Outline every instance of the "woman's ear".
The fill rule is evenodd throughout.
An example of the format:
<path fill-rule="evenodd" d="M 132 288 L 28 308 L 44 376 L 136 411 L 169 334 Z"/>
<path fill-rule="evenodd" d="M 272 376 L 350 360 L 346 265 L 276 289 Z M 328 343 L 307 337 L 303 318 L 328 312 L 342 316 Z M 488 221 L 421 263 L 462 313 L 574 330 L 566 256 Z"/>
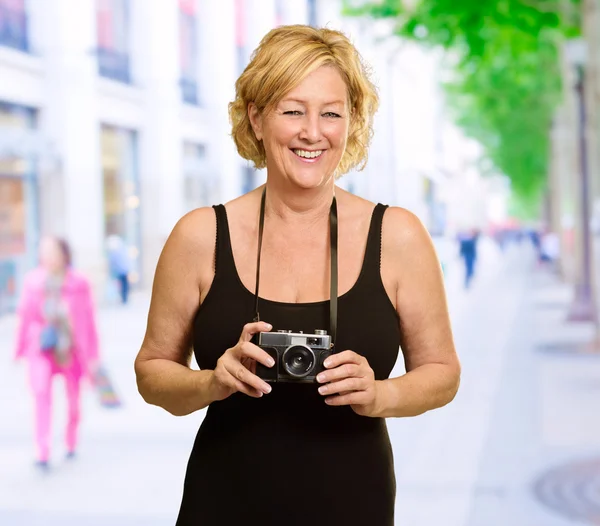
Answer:
<path fill-rule="evenodd" d="M 250 122 L 256 137 L 258 141 L 262 141 L 262 116 L 255 103 L 252 102 L 248 104 L 248 114 Z"/>

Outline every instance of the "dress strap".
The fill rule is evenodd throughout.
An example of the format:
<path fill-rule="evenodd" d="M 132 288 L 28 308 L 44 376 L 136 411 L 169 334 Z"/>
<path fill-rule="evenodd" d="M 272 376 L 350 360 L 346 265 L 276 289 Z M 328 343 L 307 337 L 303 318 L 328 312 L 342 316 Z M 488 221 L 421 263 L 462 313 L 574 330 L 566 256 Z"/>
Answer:
<path fill-rule="evenodd" d="M 216 227 L 215 264 L 215 277 L 229 274 L 230 276 L 234 276 L 236 272 L 235 264 L 232 249 L 228 222 L 226 210 L 224 205 L 220 204 L 218 205 L 213 205 L 216 217 Z"/>
<path fill-rule="evenodd" d="M 389 206 L 378 203 L 373 210 L 368 236 L 364 259 L 364 270 L 365 276 L 369 279 L 375 278 L 380 281 L 381 247 L 382 224 L 384 213 Z"/>

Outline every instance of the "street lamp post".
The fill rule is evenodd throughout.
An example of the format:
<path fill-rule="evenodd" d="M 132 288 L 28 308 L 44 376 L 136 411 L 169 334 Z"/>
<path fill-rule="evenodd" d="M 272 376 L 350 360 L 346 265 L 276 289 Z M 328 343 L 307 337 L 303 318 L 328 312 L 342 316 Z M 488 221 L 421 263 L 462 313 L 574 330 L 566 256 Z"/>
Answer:
<path fill-rule="evenodd" d="M 585 68 L 587 57 L 586 42 L 582 39 L 575 39 L 567 42 L 566 53 L 567 60 L 574 67 L 576 74 L 576 85 L 578 113 L 578 135 L 580 168 L 579 173 L 579 195 L 581 218 L 581 254 L 575 291 L 575 297 L 568 315 L 568 321 L 577 321 L 592 322 L 597 326 L 598 322 L 596 298 L 592 276 L 592 251 L 591 247 L 589 181 L 587 142 L 587 126 L 585 92 Z"/>

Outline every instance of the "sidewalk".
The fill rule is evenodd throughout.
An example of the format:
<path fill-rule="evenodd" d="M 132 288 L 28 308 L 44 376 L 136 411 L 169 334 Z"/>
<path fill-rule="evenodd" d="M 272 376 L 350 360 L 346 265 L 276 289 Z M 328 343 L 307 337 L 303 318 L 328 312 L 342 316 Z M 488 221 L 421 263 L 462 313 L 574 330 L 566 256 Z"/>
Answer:
<path fill-rule="evenodd" d="M 486 453 L 481 466 L 480 485 L 495 490 L 475 497 L 469 526 L 498 526 L 508 523 L 522 525 L 568 526 L 577 521 L 581 524 L 597 524 L 600 517 L 600 422 L 598 410 L 600 399 L 600 353 L 591 354 L 584 351 L 586 343 L 592 339 L 593 327 L 589 324 L 568 323 L 566 319 L 572 296 L 572 290 L 547 273 L 537 271 L 531 274 L 526 301 L 527 311 L 520 322 L 523 342 L 527 344 L 509 349 L 504 381 L 494 406 Z"/>
<path fill-rule="evenodd" d="M 503 377 L 496 398 L 490 408 L 490 424 L 480 465 L 478 482 L 474 490 L 468 526 L 503 526 L 507 524 L 518 526 L 569 526 L 575 521 L 584 524 L 598 524 L 600 513 L 600 425 L 598 409 L 600 398 L 600 355 L 581 352 L 594 333 L 590 324 L 576 324 L 565 321 L 572 298 L 572 289 L 549 274 L 531 265 L 521 309 L 505 351 Z"/>

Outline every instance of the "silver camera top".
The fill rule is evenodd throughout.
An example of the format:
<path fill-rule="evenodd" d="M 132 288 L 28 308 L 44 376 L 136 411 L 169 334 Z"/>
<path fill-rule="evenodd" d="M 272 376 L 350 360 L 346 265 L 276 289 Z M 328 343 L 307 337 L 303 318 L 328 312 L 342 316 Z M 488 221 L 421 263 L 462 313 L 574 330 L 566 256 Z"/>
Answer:
<path fill-rule="evenodd" d="M 316 329 L 314 332 L 315 335 L 327 335 L 327 331 L 322 329 Z M 291 334 L 292 330 L 283 329 L 279 329 L 279 330 L 274 331 L 278 333 L 282 333 Z M 303 331 L 297 331 L 297 334 L 302 334 L 305 332 Z"/>
<path fill-rule="evenodd" d="M 331 345 L 331 336 L 327 334 L 327 331 L 321 330 L 317 330 L 312 334 L 305 333 L 297 331 L 285 330 L 279 330 L 272 332 L 262 332 L 257 334 L 257 341 L 258 345 L 277 346 L 282 346 L 286 347 L 292 345 L 299 345 L 318 348 L 329 348 Z"/>

